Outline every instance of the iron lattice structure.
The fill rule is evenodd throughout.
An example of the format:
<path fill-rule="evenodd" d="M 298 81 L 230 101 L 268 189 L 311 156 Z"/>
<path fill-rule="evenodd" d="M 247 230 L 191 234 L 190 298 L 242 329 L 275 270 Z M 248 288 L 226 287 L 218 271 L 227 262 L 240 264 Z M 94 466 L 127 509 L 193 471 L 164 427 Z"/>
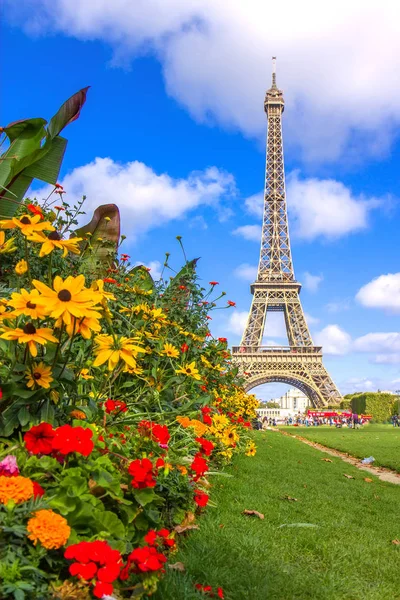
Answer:
<path fill-rule="evenodd" d="M 322 356 L 322 348 L 314 346 L 307 324 L 299 297 L 301 284 L 295 280 L 291 254 L 286 202 L 282 127 L 282 114 L 284 110 L 283 92 L 276 86 L 275 59 L 273 59 L 272 87 L 266 93 L 264 107 L 268 121 L 264 207 L 260 257 L 257 278 L 251 286 L 253 297 L 250 312 L 240 346 L 232 348 L 233 360 L 246 380 L 246 391 L 260 384 L 271 382 L 281 382 L 300 388 L 308 397 L 316 408 L 339 403 L 342 398 L 334 383 L 323 365 Z M 289 346 L 285 347 L 262 346 L 263 333 L 268 329 L 267 315 L 268 311 L 283 311 L 284 315 Z"/>

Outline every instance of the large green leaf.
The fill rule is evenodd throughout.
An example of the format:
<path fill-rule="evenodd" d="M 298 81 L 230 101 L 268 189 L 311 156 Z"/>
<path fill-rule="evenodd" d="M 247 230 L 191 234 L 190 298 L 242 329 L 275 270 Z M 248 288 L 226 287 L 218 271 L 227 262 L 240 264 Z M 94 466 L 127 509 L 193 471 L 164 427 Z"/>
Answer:
<path fill-rule="evenodd" d="M 65 152 L 67 144 L 67 140 L 60 136 L 58 136 L 53 139 L 49 149 L 44 156 L 28 167 L 24 171 L 24 175 L 28 175 L 34 178 L 36 178 L 47 183 L 55 185 L 57 182 L 62 162 Z"/>
<path fill-rule="evenodd" d="M 4 194 L 2 198 L 0 195 L 0 218 L 11 218 L 17 210 L 21 201 L 24 197 L 34 178 L 21 173 L 12 183 L 8 185 L 7 190 L 3 190 Z"/>
<path fill-rule="evenodd" d="M 17 124 L 11 124 L 4 129 L 6 135 L 11 134 L 9 138 L 11 142 L 9 148 L 0 156 L 0 199 L 3 195 L 5 189 L 22 169 L 20 165 L 21 161 L 33 152 L 41 147 L 41 142 L 46 133 L 44 126 L 47 122 L 43 119 L 38 118 L 26 120 Z"/>
<path fill-rule="evenodd" d="M 86 100 L 87 92 L 90 86 L 88 86 L 80 90 L 69 98 L 60 108 L 50 121 L 47 130 L 48 135 L 51 139 L 57 137 L 64 127 L 78 118 L 82 107 Z"/>
<path fill-rule="evenodd" d="M 86 225 L 80 228 L 75 232 L 78 237 L 87 238 L 90 233 L 90 244 L 87 242 L 82 243 L 82 248 L 84 255 L 84 260 L 87 268 L 95 271 L 101 269 L 106 268 L 113 262 L 117 248 L 120 236 L 120 214 L 117 205 L 113 204 L 108 204 L 97 207 L 90 222 Z"/>

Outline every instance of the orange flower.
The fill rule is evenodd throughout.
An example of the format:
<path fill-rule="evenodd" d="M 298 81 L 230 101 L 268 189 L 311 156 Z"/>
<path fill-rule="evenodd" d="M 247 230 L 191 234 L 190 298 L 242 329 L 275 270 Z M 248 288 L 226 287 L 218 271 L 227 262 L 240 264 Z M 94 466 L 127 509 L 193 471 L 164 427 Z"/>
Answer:
<path fill-rule="evenodd" d="M 82 411 L 78 409 L 76 409 L 71 411 L 70 416 L 74 418 L 82 420 L 82 419 L 86 419 L 86 414 Z"/>
<path fill-rule="evenodd" d="M 181 465 L 176 465 L 177 470 L 179 470 L 182 475 L 186 475 L 187 473 L 188 472 L 186 467 Z"/>
<path fill-rule="evenodd" d="M 190 421 L 189 417 L 178 416 L 176 419 L 176 421 L 182 425 L 185 428 L 189 426 L 190 426 Z"/>
<path fill-rule="evenodd" d="M 0 504 L 6 504 L 11 500 L 18 504 L 19 503 L 25 502 L 33 496 L 34 490 L 33 482 L 28 478 L 21 476 L 8 477 L 0 476 Z"/>
<path fill-rule="evenodd" d="M 66 544 L 70 536 L 71 530 L 65 518 L 49 509 L 44 509 L 42 510 L 36 511 L 35 516 L 30 519 L 27 524 L 28 538 L 33 541 L 34 545 L 39 541 L 44 548 L 49 549 L 57 549 Z"/>

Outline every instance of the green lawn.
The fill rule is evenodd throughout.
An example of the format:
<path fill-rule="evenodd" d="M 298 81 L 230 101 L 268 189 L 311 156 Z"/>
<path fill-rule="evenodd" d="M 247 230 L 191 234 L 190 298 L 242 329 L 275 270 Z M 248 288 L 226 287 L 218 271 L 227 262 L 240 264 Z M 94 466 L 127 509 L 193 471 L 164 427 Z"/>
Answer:
<path fill-rule="evenodd" d="M 327 426 L 311 427 L 286 427 L 280 428 L 292 434 L 301 436 L 329 447 L 343 451 L 361 459 L 372 455 L 375 459 L 374 465 L 389 467 L 400 472 L 400 428 L 395 428 L 391 425 L 387 425 L 371 424 L 372 425 L 365 425 L 359 430 L 343 428 L 339 429 Z"/>
<path fill-rule="evenodd" d="M 229 471 L 234 478 L 213 477 L 213 498 L 217 503 L 217 508 L 211 508 L 197 521 L 201 528 L 180 542 L 180 548 L 173 560 L 184 562 L 186 573 L 169 572 L 154 597 L 158 600 L 193 600 L 204 597 L 194 590 L 195 582 L 224 588 L 226 600 L 391 600 L 400 599 L 399 567 L 400 563 L 400 546 L 391 544 L 392 539 L 400 539 L 400 522 L 398 516 L 400 497 L 400 486 L 382 482 L 374 477 L 372 483 L 364 482 L 365 473 L 333 456 L 332 463 L 323 462 L 321 452 L 294 439 L 274 432 L 254 432 L 259 449 L 255 458 L 239 457 Z M 265 514 L 265 520 L 241 515 L 244 509 L 257 510 Z M 286 495 L 297 498 L 297 502 L 282 499 Z M 318 525 L 314 527 L 286 526 L 300 524 Z M 355 480 L 345 478 L 344 473 L 354 476 Z"/>

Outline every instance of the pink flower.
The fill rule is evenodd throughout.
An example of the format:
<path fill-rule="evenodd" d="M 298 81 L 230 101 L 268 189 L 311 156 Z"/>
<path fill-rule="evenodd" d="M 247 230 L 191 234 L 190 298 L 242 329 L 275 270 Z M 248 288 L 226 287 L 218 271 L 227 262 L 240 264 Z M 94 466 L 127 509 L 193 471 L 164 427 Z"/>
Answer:
<path fill-rule="evenodd" d="M 0 475 L 7 476 L 15 476 L 19 475 L 19 471 L 16 457 L 13 455 L 7 455 L 0 463 Z"/>

